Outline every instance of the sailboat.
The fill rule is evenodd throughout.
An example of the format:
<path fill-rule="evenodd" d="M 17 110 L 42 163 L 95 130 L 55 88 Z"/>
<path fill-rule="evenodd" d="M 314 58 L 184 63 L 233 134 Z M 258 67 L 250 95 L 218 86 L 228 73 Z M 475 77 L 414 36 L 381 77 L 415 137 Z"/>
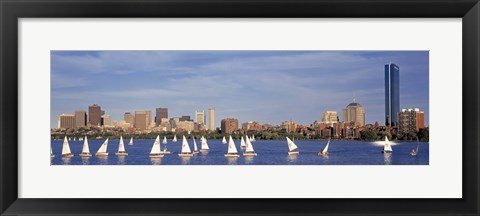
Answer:
<path fill-rule="evenodd" d="M 193 153 L 194 155 L 199 153 L 196 142 L 194 137 L 192 136 L 193 141 L 194 149 Z"/>
<path fill-rule="evenodd" d="M 164 149 L 161 151 L 161 154 L 170 154 L 172 153 L 168 150 L 166 145 L 167 143 L 166 137 L 164 135 L 164 140 L 162 141 L 165 145 Z"/>
<path fill-rule="evenodd" d="M 288 154 L 291 155 L 298 155 L 299 153 L 298 148 L 294 142 L 287 137 L 286 137 L 289 150 Z"/>
<path fill-rule="evenodd" d="M 245 141 L 243 138 L 243 137 L 242 135 L 241 140 L 240 147 L 243 148 L 247 147 L 246 146 Z M 249 139 L 247 135 L 246 138 L 247 139 Z"/>
<path fill-rule="evenodd" d="M 65 135 L 64 143 L 63 141 L 62 153 L 62 157 L 65 158 L 70 158 L 74 156 L 74 154 L 72 154 L 69 146 L 69 143 L 66 136 Z"/>
<path fill-rule="evenodd" d="M 162 142 L 163 144 L 167 144 L 167 139 L 165 135 L 164 138 Z"/>
<path fill-rule="evenodd" d="M 174 137 L 172 141 L 173 142 L 177 142 L 177 138 L 175 134 Z"/>
<path fill-rule="evenodd" d="M 233 140 L 231 136 L 229 138 L 228 146 L 228 150 L 227 154 L 223 155 L 228 158 L 229 157 L 239 157 L 239 155 L 237 149 Z"/>
<path fill-rule="evenodd" d="M 385 137 L 385 140 L 384 147 L 382 151 L 382 153 L 389 153 L 393 152 L 392 148 L 388 139 L 386 135 Z"/>
<path fill-rule="evenodd" d="M 249 138 L 248 137 L 247 135 L 246 137 L 246 149 L 244 153 L 243 152 L 243 156 L 257 156 L 257 152 L 256 154 L 253 148 L 253 146 Z M 242 139 L 243 141 L 243 136 Z"/>
<path fill-rule="evenodd" d="M 223 136 L 222 143 L 224 144 L 228 143 L 227 142 L 225 138 L 225 136 Z"/>
<path fill-rule="evenodd" d="M 253 134 L 252 137 L 251 142 L 255 142 L 256 140 Z"/>
<path fill-rule="evenodd" d="M 75 138 L 74 136 L 73 141 L 76 141 L 76 137 Z"/>
<path fill-rule="evenodd" d="M 77 140 L 81 141 L 85 140 L 81 137 Z"/>
<path fill-rule="evenodd" d="M 325 147 L 322 151 L 318 153 L 318 155 L 323 156 L 328 156 L 328 150 L 330 142 L 330 139 L 329 139 Z"/>
<path fill-rule="evenodd" d="M 133 145 L 134 143 L 133 142 L 133 138 L 132 136 L 128 144 L 129 145 Z"/>
<path fill-rule="evenodd" d="M 191 152 L 189 145 L 185 137 L 186 136 L 183 136 L 181 152 L 180 154 L 177 154 L 181 157 L 191 157 L 194 155 Z"/>
<path fill-rule="evenodd" d="M 109 141 L 108 137 L 100 147 L 96 154 L 97 158 L 98 157 L 108 156 L 107 150 L 108 144 L 108 139 Z"/>
<path fill-rule="evenodd" d="M 82 150 L 82 153 L 78 155 L 80 156 L 83 157 L 91 157 L 92 155 L 89 150 L 89 146 L 87 137 L 85 136 L 84 142 Z"/>
<path fill-rule="evenodd" d="M 418 152 L 419 144 L 418 136 L 417 139 L 417 144 L 416 149 L 412 149 L 412 151 L 410 153 L 411 156 L 417 156 Z"/>
<path fill-rule="evenodd" d="M 119 156 L 127 156 L 128 154 L 125 150 L 124 143 L 122 135 L 120 138 L 118 151 L 117 151 L 116 155 Z"/>
<path fill-rule="evenodd" d="M 150 158 L 160 158 L 165 157 L 163 156 L 165 155 L 161 154 L 160 147 L 160 139 L 158 134 L 156 138 L 156 139 L 152 147 L 151 151 L 149 155 Z"/>
<path fill-rule="evenodd" d="M 204 153 L 209 151 L 209 147 L 206 139 L 202 136 L 201 139 L 201 147 L 200 152 L 203 152 Z"/>

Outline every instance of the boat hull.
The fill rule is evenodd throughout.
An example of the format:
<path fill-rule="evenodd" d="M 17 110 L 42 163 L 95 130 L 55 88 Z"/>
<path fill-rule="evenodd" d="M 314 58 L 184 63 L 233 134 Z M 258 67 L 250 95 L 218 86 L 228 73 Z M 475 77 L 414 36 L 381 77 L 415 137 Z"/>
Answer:
<path fill-rule="evenodd" d="M 257 153 L 251 152 L 246 153 L 248 152 L 244 153 L 243 152 L 243 156 L 257 156 Z"/>
<path fill-rule="evenodd" d="M 299 152 L 297 151 L 293 152 L 288 152 L 288 155 L 299 155 Z"/>
<path fill-rule="evenodd" d="M 160 152 L 160 154 L 171 154 L 171 152 L 169 151 L 164 151 Z"/>
<path fill-rule="evenodd" d="M 417 153 L 415 152 L 411 152 L 410 155 L 413 156 L 417 156 Z"/>
<path fill-rule="evenodd" d="M 116 153 L 115 154 L 115 155 L 120 156 L 128 156 L 128 153 L 126 152 L 118 152 Z"/>
<path fill-rule="evenodd" d="M 191 157 L 194 155 L 191 153 L 181 153 L 177 155 L 180 157 Z"/>
<path fill-rule="evenodd" d="M 201 149 L 200 152 L 205 153 L 205 152 L 209 152 L 209 150 L 207 149 Z"/>
<path fill-rule="evenodd" d="M 321 156 L 328 156 L 328 152 L 326 153 L 319 152 L 318 155 Z"/>
<path fill-rule="evenodd" d="M 74 154 L 70 153 L 68 154 L 64 154 L 63 153 L 62 158 L 69 158 L 74 157 Z"/>
<path fill-rule="evenodd" d="M 192 154 L 197 155 L 195 154 L 199 154 L 199 151 L 193 151 Z"/>
<path fill-rule="evenodd" d="M 150 154 L 149 157 L 152 158 L 162 158 L 165 156 L 162 154 Z"/>
<path fill-rule="evenodd" d="M 228 158 L 233 157 L 231 158 L 236 158 L 240 156 L 241 155 L 235 154 L 225 154 L 224 156 Z"/>
<path fill-rule="evenodd" d="M 382 153 L 385 153 L 383 154 L 388 153 L 392 153 L 392 151 L 388 151 L 382 150 Z"/>
<path fill-rule="evenodd" d="M 107 157 L 108 155 L 108 153 L 96 153 L 95 156 L 100 157 Z"/>
<path fill-rule="evenodd" d="M 90 153 L 82 153 L 78 155 L 81 157 L 90 157 L 93 155 Z"/>

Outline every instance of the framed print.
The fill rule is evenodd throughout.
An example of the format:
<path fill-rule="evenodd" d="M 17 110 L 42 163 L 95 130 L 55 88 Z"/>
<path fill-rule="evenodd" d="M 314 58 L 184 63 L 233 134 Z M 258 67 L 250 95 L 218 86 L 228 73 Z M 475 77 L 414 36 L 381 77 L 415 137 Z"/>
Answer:
<path fill-rule="evenodd" d="M 1 1 L 2 26 L 1 89 L 1 215 L 102 215 L 248 214 L 389 215 L 478 215 L 478 101 L 479 5 L 477 1 L 380 1 L 372 2 L 330 1 L 274 1 L 270 2 L 200 1 L 39 1 Z"/>

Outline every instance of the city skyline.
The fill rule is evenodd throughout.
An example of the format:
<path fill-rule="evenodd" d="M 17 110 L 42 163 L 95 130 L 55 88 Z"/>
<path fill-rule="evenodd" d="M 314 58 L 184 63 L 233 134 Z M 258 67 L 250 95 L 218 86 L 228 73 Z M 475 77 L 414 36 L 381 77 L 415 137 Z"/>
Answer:
<path fill-rule="evenodd" d="M 59 114 L 85 110 L 90 105 L 97 103 L 115 121 L 123 120 L 124 113 L 147 109 L 155 112 L 155 108 L 164 107 L 169 109 L 169 118 L 187 115 L 194 116 L 195 110 L 204 111 L 208 120 L 208 108 L 215 107 L 215 126 L 220 128 L 220 120 L 228 118 L 237 118 L 239 122 L 256 121 L 263 123 L 277 124 L 290 119 L 300 124 L 309 125 L 315 120 L 320 121 L 324 111 L 336 111 L 340 117 L 343 109 L 355 98 L 365 109 L 365 123 L 375 123 L 384 124 L 385 108 L 384 65 L 392 62 L 400 67 L 400 108 L 419 108 L 425 112 L 425 125 L 428 125 L 428 51 L 263 51 L 68 51 L 52 51 L 52 94 L 51 127 L 55 129 Z"/>

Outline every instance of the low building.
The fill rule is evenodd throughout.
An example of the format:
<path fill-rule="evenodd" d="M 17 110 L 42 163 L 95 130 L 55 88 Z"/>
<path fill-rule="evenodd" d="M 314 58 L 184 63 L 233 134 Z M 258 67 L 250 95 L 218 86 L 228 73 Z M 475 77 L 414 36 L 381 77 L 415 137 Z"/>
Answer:
<path fill-rule="evenodd" d="M 238 124 L 238 119 L 232 118 L 221 119 L 221 129 L 222 133 L 231 133 L 238 129 L 239 123 Z"/>

